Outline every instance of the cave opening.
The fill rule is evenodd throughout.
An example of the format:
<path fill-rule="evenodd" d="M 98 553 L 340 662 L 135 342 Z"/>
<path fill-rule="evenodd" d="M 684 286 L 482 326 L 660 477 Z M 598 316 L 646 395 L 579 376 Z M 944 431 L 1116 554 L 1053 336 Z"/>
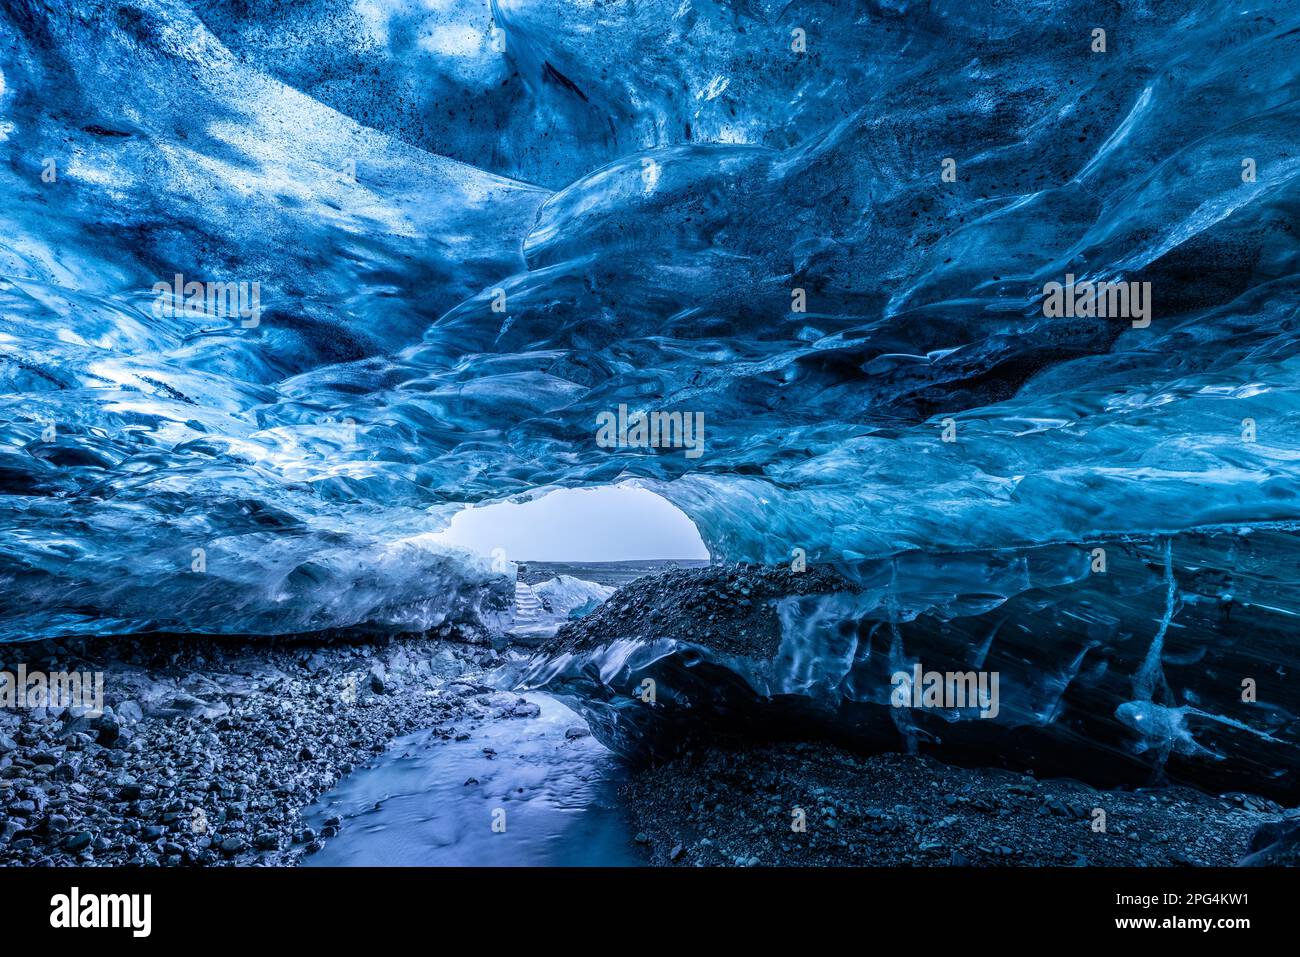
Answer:
<path fill-rule="evenodd" d="M 440 536 L 443 541 L 501 561 L 538 563 L 707 562 L 711 556 L 694 522 L 679 508 L 655 492 L 633 483 L 585 488 L 559 488 L 523 501 L 504 501 L 468 507 L 457 513 Z"/>

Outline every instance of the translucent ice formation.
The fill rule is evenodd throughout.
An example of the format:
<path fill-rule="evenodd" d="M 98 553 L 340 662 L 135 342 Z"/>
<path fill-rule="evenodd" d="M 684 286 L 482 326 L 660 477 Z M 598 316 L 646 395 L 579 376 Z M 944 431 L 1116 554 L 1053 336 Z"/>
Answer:
<path fill-rule="evenodd" d="M 685 510 L 717 558 L 839 564 L 877 591 L 873 615 L 904 647 L 917 620 L 959 631 L 978 649 L 995 608 L 1030 616 L 1034 599 L 999 555 L 1072 556 L 1046 577 L 1068 583 L 1091 542 L 1134 541 L 1171 550 L 1128 608 L 1156 609 L 1140 657 L 1119 656 L 1128 701 L 1226 714 L 1205 702 L 1254 674 L 1175 672 L 1170 663 L 1187 618 L 1187 576 L 1221 576 L 1235 608 L 1293 617 L 1289 564 L 1300 507 L 1296 200 L 1300 14 L 1293 3 L 1172 0 L 1110 8 L 1066 0 L 1037 3 L 515 2 L 124 0 L 14 0 L 0 15 L 0 638 L 142 630 L 277 633 L 340 627 L 419 629 L 450 621 L 491 624 L 514 597 L 512 574 L 434 540 L 460 505 L 636 478 Z M 702 416 L 702 455 L 668 444 L 597 441 L 598 418 L 619 411 Z M 1059 646 L 1025 708 L 1043 716 L 1096 625 L 1086 608 L 1061 617 L 1039 641 Z M 1140 315 L 1044 310 L 1045 289 L 1106 281 L 1150 290 Z M 1213 533 L 1252 542 L 1250 591 L 1227 548 L 1198 564 L 1179 544 Z M 801 682 L 827 688 L 832 661 L 791 645 Z M 1281 691 L 1273 715 L 1300 711 Z M 1267 663 L 1294 668 L 1280 644 Z"/>

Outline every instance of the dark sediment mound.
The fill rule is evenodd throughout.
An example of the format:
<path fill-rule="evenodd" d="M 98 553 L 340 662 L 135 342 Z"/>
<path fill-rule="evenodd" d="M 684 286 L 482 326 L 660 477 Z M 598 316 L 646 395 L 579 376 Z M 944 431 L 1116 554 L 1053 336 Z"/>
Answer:
<path fill-rule="evenodd" d="M 780 644 L 782 626 L 770 602 L 789 596 L 823 594 L 853 590 L 852 584 L 828 566 L 815 566 L 801 573 L 786 568 L 741 563 L 716 565 L 695 569 L 679 569 L 641 578 L 619 590 L 592 613 L 562 627 L 542 649 L 544 654 L 575 653 L 601 646 L 614 637 L 658 637 L 672 633 L 692 636 L 721 653 L 770 657 Z"/>

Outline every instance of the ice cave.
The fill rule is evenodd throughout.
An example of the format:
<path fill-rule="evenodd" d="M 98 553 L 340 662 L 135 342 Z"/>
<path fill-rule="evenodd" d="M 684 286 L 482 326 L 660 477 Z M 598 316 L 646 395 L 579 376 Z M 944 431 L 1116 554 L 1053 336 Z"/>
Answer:
<path fill-rule="evenodd" d="M 25 643 L 166 636 L 279 647 L 314 635 L 388 645 L 404 636 L 454 636 L 497 656 L 498 670 L 463 693 L 562 703 L 618 761 L 651 769 L 718 740 L 829 742 L 854 754 L 930 755 L 954 766 L 1069 776 L 1097 789 L 1176 785 L 1294 805 L 1300 798 L 1300 568 L 1296 561 L 1300 512 L 1300 9 L 1293 3 L 874 2 L 480 0 L 4 0 L 0 23 L 0 663 Z M 995 717 L 956 707 L 892 708 L 890 674 L 921 669 L 1001 675 Z M 228 693 L 186 686 L 187 706 L 109 684 L 112 711 L 230 722 Z M 672 561 L 607 584 L 545 563 Z M 359 679 L 363 698 L 430 670 L 411 656 Z M 236 857 L 261 839 L 235 834 L 192 853 Z"/>

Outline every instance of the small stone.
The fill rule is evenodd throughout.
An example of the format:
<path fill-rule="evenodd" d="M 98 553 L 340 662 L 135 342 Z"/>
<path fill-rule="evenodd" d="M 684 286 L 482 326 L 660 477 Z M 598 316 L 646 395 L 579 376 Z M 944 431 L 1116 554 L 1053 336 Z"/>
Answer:
<path fill-rule="evenodd" d="M 135 783 L 128 783 L 119 788 L 117 800 L 129 802 L 141 799 L 142 791 L 140 785 Z"/>
<path fill-rule="evenodd" d="M 535 718 L 540 716 L 540 707 L 536 704 L 521 698 L 513 705 L 507 713 L 509 716 L 525 718 Z"/>
<path fill-rule="evenodd" d="M 232 836 L 222 841 L 220 845 L 221 851 L 226 854 L 231 855 L 235 854 L 243 850 L 245 846 L 244 840 L 240 837 L 236 836 Z"/>
<path fill-rule="evenodd" d="M 121 702 L 115 709 L 118 716 L 123 722 L 133 724 L 139 722 L 143 717 L 143 713 L 139 704 L 132 700 Z"/>
<path fill-rule="evenodd" d="M 67 851 L 71 853 L 76 853 L 84 849 L 90 845 L 92 840 L 92 836 L 90 832 L 82 831 L 70 835 L 64 839 L 62 846 Z"/>

